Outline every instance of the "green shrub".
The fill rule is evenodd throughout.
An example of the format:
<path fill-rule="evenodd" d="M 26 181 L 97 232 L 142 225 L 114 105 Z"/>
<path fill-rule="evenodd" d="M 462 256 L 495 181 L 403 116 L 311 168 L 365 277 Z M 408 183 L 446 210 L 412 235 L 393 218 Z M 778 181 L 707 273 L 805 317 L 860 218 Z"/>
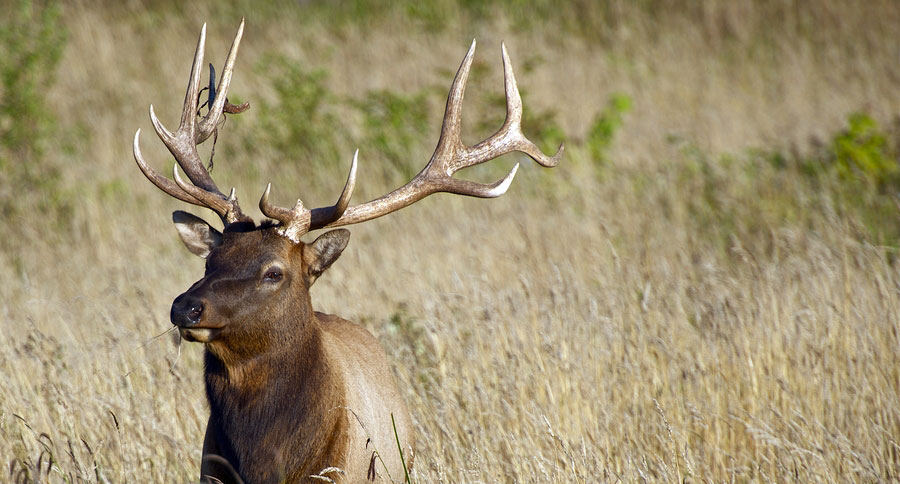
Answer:
<path fill-rule="evenodd" d="M 834 137 L 831 144 L 831 153 L 835 167 L 839 174 L 846 179 L 856 178 L 865 180 L 882 188 L 889 184 L 896 187 L 898 180 L 898 164 L 896 153 L 890 153 L 886 135 L 879 127 L 876 121 L 864 113 L 854 113 L 848 119 L 848 126 Z"/>
<path fill-rule="evenodd" d="M 631 108 L 631 98 L 624 94 L 612 94 L 609 99 L 604 109 L 596 116 L 586 137 L 586 144 L 595 163 L 602 166 L 608 164 L 608 151 L 618 130 L 622 125 L 624 116 Z"/>
<path fill-rule="evenodd" d="M 428 131 L 429 109 L 426 91 L 421 91 L 412 95 L 406 96 L 385 90 L 367 92 L 362 99 L 351 103 L 362 115 L 363 138 L 359 144 L 366 149 L 367 157 L 379 156 L 385 158 L 396 172 L 400 172 L 405 179 L 409 179 L 421 168 L 423 161 L 414 159 L 414 149 L 421 145 Z"/>
<path fill-rule="evenodd" d="M 827 172 L 822 184 L 832 195 L 836 202 L 836 210 L 851 223 L 859 227 L 872 242 L 879 245 L 894 246 L 900 245 L 900 216 L 897 209 L 898 193 L 900 189 L 900 170 L 898 166 L 897 139 L 892 140 L 873 118 L 864 113 L 854 113 L 848 117 L 847 126 L 833 137 L 826 153 L 821 156 L 826 159 Z M 819 174 L 820 181 L 824 175 Z"/>
<path fill-rule="evenodd" d="M 766 240 L 768 232 L 774 228 L 791 225 L 813 228 L 825 223 L 838 222 L 855 230 L 858 236 L 876 245 L 900 246 L 900 217 L 897 206 L 900 183 L 897 164 L 897 149 L 889 137 L 870 116 L 858 113 L 849 116 L 846 127 L 835 134 L 830 141 L 808 153 L 755 149 L 736 155 L 723 155 L 716 160 L 691 142 L 672 138 L 680 147 L 681 161 L 674 165 L 678 171 L 675 192 L 687 194 L 688 221 L 702 237 L 718 240 L 723 250 L 732 246 L 731 237 L 736 236 L 742 240 Z"/>
<path fill-rule="evenodd" d="M 259 131 L 251 136 L 248 149 L 262 140 L 264 145 L 276 150 L 286 159 L 307 163 L 317 166 L 337 159 L 339 153 L 338 134 L 344 130 L 332 108 L 339 101 L 327 86 L 328 73 L 322 69 L 308 70 L 296 61 L 280 56 L 265 56 L 259 67 L 271 80 L 277 98 L 273 101 L 261 102 Z"/>
<path fill-rule="evenodd" d="M 23 0 L 4 9 L 4 15 L 0 21 L 0 186 L 17 188 L 0 191 L 0 210 L 11 218 L 24 211 L 39 210 L 51 217 L 67 206 L 59 192 L 59 169 L 52 157 L 46 156 L 51 149 L 59 147 L 58 139 L 60 134 L 55 116 L 47 105 L 47 92 L 55 81 L 55 71 L 65 46 L 66 34 L 61 22 L 61 12 L 58 4 Z"/>

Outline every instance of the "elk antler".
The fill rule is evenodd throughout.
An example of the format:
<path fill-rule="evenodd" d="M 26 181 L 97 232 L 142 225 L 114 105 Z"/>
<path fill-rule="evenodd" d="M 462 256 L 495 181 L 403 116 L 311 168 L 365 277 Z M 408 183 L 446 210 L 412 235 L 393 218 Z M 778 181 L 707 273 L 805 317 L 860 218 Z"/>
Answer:
<path fill-rule="evenodd" d="M 476 44 L 474 40 L 457 73 L 450 89 L 438 144 L 428 164 L 407 184 L 377 199 L 351 207 L 347 207 L 353 189 L 357 162 L 355 155 L 347 183 L 337 204 L 332 207 L 305 209 L 300 199 L 292 210 L 270 205 L 268 201 L 271 183 L 267 187 L 260 201 L 260 207 L 264 214 L 281 222 L 280 232 L 295 242 L 309 230 L 355 224 L 383 216 L 412 204 L 433 193 L 442 192 L 485 198 L 495 198 L 505 193 L 517 172 L 518 162 L 504 178 L 491 184 L 484 184 L 453 178 L 455 172 L 493 159 L 513 151 L 522 151 L 544 167 L 553 167 L 557 165 L 564 149 L 562 143 L 553 157 L 544 155 L 536 145 L 525 137 L 521 130 L 522 102 L 505 45 L 501 43 L 507 107 L 506 120 L 500 129 L 490 137 L 471 147 L 464 145 L 460 138 L 461 114 L 464 91 L 474 56 Z"/>
<path fill-rule="evenodd" d="M 174 133 L 166 129 L 158 119 L 151 103 L 149 111 L 155 131 L 177 161 L 174 170 L 174 182 L 158 173 L 144 161 L 139 144 L 140 128 L 135 135 L 133 145 L 134 157 L 140 169 L 151 182 L 166 193 L 182 201 L 211 209 L 218 214 L 226 225 L 241 221 L 251 221 L 241 211 L 232 189 L 228 198 L 221 192 L 213 181 L 198 153 L 197 146 L 205 141 L 215 132 L 224 111 L 238 113 L 247 109 L 249 105 L 234 106 L 228 103 L 226 97 L 244 27 L 243 18 L 228 54 L 217 89 L 210 89 L 209 110 L 206 116 L 198 119 L 197 109 L 200 91 L 200 73 L 203 61 L 206 33 L 206 23 L 202 28 L 195 54 L 179 127 Z M 192 184 L 186 182 L 178 175 L 178 165 L 184 170 Z M 209 83 L 214 84 L 214 73 Z"/>
<path fill-rule="evenodd" d="M 270 218 L 280 221 L 279 233 L 295 243 L 299 242 L 301 237 L 310 230 L 313 217 L 318 217 L 320 221 L 335 221 L 344 213 L 348 206 L 355 186 L 357 169 L 358 149 L 354 154 L 348 178 L 340 196 L 335 205 L 311 210 L 304 208 L 302 201 L 298 199 L 294 207 L 290 209 L 271 205 L 268 200 L 271 188 L 271 183 L 268 184 L 259 202 L 259 207 L 263 214 Z"/>

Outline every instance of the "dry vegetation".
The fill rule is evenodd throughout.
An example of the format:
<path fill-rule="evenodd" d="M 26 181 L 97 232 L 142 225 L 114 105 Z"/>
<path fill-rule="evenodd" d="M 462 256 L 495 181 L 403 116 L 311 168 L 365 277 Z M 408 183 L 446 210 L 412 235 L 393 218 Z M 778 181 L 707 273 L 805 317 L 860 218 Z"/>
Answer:
<path fill-rule="evenodd" d="M 426 160 L 437 137 L 440 106 L 451 76 L 473 36 L 479 40 L 478 63 L 464 109 L 470 141 L 488 134 L 502 114 L 498 40 L 507 40 L 529 111 L 524 121 L 551 145 L 564 132 L 568 157 L 553 171 L 525 164 L 508 195 L 490 202 L 439 195 L 383 220 L 354 228 L 350 247 L 312 292 L 317 307 L 362 323 L 383 341 L 410 406 L 420 441 L 414 482 L 895 482 L 900 476 L 900 277 L 896 172 L 900 82 L 900 8 L 895 1 L 744 2 L 626 1 L 576 2 L 565 8 L 508 1 L 509 11 L 446 0 L 429 7 L 343 2 L 331 7 L 241 5 L 229 7 L 71 2 L 54 18 L 66 35 L 55 77 L 40 88 L 48 129 L 42 146 L 0 150 L 0 367 L 0 455 L 14 482 L 187 482 L 196 478 L 206 412 L 199 345 L 175 346 L 167 317 L 171 300 L 201 275 L 203 265 L 182 247 L 168 221 L 171 210 L 184 207 L 146 183 L 131 159 L 131 137 L 141 126 L 145 155 L 163 169 L 172 163 L 150 131 L 145 107 L 152 102 L 165 123 L 176 118 L 196 36 L 203 21 L 209 22 L 208 58 L 220 65 L 241 14 L 249 21 L 232 93 L 254 105 L 246 115 L 230 118 L 221 132 L 213 176 L 245 200 L 256 199 L 268 179 L 278 179 L 278 203 L 300 194 L 309 204 L 324 204 L 338 191 L 353 148 L 360 146 L 359 199 L 382 193 Z M 866 112 L 885 136 L 886 169 L 838 175 L 834 141 L 853 112 Z M 470 175 L 485 180 L 513 164 L 510 156 Z M 272 122 L 289 122 L 297 127 L 273 135 Z M 614 92 L 622 105 L 609 108 Z"/>

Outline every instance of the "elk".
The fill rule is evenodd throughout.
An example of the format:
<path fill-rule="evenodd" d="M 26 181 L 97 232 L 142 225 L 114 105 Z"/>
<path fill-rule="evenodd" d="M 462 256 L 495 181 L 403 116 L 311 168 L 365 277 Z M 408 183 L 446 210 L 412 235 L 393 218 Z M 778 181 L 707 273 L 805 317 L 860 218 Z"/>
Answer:
<path fill-rule="evenodd" d="M 327 231 L 311 242 L 300 240 L 309 231 L 355 224 L 389 214 L 439 191 L 490 199 L 506 193 L 519 165 L 492 185 L 452 178 L 453 173 L 513 151 L 523 152 L 543 166 L 554 167 L 562 156 L 562 144 L 554 157 L 543 154 L 521 131 L 522 104 L 505 45 L 501 45 L 507 105 L 507 119 L 496 133 L 474 146 L 465 146 L 460 139 L 460 118 L 464 91 L 475 50 L 474 40 L 451 85 L 438 144 L 429 162 L 411 181 L 387 194 L 360 205 L 349 206 L 356 180 L 358 150 L 353 158 L 346 183 L 335 205 L 307 210 L 299 199 L 291 209 L 270 203 L 271 183 L 266 187 L 258 206 L 269 220 L 258 225 L 240 209 L 234 189 L 227 196 L 215 185 L 196 148 L 216 132 L 224 113 L 240 113 L 250 105 L 232 106 L 226 98 L 244 26 L 242 19 L 216 88 L 211 65 L 208 115 L 199 115 L 200 81 L 207 25 L 200 32 L 178 129 L 171 133 L 158 119 L 151 104 L 149 112 L 155 132 L 175 158 L 173 179 L 161 175 L 146 163 L 139 147 L 140 129 L 134 135 L 133 152 L 138 167 L 155 186 L 176 199 L 214 211 L 225 226 L 221 232 L 200 218 L 177 210 L 172 219 L 183 242 L 192 253 L 206 259 L 205 275 L 172 302 L 170 318 L 184 340 L 204 343 L 204 381 L 210 412 L 202 450 L 201 479 L 251 483 L 312 482 L 311 476 L 325 469 L 336 483 L 400 480 L 413 464 L 415 439 L 408 411 L 394 380 L 387 357 L 375 337 L 362 327 L 339 317 L 314 311 L 309 292 L 314 281 L 337 260 L 349 241 L 348 229 Z M 185 172 L 189 181 L 182 179 L 178 167 Z"/>

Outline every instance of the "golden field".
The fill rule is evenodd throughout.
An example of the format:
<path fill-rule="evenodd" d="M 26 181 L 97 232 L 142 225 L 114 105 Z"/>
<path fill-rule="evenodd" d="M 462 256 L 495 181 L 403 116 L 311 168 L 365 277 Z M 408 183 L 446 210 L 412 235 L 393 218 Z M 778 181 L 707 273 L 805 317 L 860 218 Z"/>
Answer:
<path fill-rule="evenodd" d="M 145 158 L 168 175 L 173 162 L 152 131 L 146 111 L 151 102 L 166 125 L 176 124 L 198 32 L 208 21 L 207 60 L 220 68 L 240 19 L 248 21 L 230 95 L 252 106 L 220 127 L 213 176 L 221 188 L 236 186 L 245 211 L 259 217 L 254 202 L 271 179 L 275 202 L 325 206 L 338 193 L 355 147 L 361 150 L 357 203 L 384 194 L 424 165 L 437 139 L 446 89 L 473 37 L 479 45 L 463 115 L 466 142 L 482 140 L 503 122 L 500 40 L 507 43 L 526 105 L 525 129 L 551 150 L 560 138 L 566 142 L 565 159 L 551 171 L 513 154 L 461 176 L 492 181 L 519 160 L 524 163 L 508 194 L 490 202 L 440 194 L 386 218 L 353 227 L 350 246 L 311 292 L 316 308 L 360 323 L 380 338 L 417 425 L 418 447 L 413 482 L 896 482 L 900 477 L 900 281 L 897 147 L 900 142 L 900 5 L 895 1 L 744 2 L 663 0 L 643 2 L 502 2 L 490 5 L 444 0 L 425 8 L 404 2 L 281 3 L 185 6 L 177 2 L 0 2 L 9 14 L 0 36 L 3 80 L 24 69 L 8 61 L 45 38 L 60 49 L 44 83 L 21 80 L 0 89 L 0 373 L 0 460 L 8 466 L 0 482 L 196 482 L 207 410 L 202 381 L 202 347 L 177 343 L 168 319 L 170 302 L 202 274 L 204 262 L 185 251 L 169 221 L 172 210 L 188 208 L 147 183 L 133 162 L 130 142 L 140 127 Z M 839 142 L 853 113 L 865 113 L 884 137 L 876 169 L 843 161 Z M 9 103 L 21 86 L 36 86 L 21 106 Z M 35 127 L 18 138 L 11 136 L 19 126 Z"/>

